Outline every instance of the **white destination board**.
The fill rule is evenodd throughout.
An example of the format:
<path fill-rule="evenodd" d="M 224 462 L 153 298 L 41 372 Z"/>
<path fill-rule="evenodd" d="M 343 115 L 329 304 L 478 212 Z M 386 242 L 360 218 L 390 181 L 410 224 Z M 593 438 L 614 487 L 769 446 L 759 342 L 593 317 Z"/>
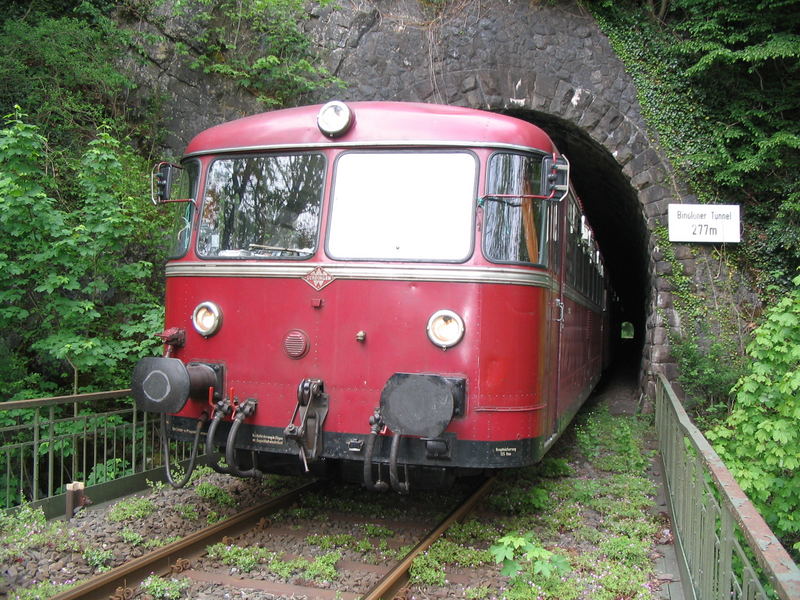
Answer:
<path fill-rule="evenodd" d="M 740 207 L 735 205 L 677 204 L 670 204 L 668 208 L 669 240 L 677 242 L 713 242 L 737 243 L 741 241 L 740 232 Z"/>

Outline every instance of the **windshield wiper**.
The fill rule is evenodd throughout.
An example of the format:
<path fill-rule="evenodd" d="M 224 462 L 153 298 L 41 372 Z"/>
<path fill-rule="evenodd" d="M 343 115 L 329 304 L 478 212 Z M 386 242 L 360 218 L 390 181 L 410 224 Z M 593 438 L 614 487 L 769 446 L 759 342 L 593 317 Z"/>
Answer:
<path fill-rule="evenodd" d="M 250 243 L 249 246 L 250 249 L 257 249 L 270 251 L 275 252 L 285 252 L 299 255 L 307 252 L 305 250 L 285 247 Z"/>

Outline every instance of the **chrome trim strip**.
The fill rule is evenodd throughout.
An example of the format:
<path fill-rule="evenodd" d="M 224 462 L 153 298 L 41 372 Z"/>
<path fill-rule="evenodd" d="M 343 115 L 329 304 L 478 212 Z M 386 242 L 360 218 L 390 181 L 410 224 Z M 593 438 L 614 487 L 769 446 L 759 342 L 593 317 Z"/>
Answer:
<path fill-rule="evenodd" d="M 210 261 L 199 263 L 187 263 L 167 264 L 166 269 L 166 277 L 239 277 L 262 278 L 301 278 L 317 267 L 321 267 L 336 279 L 353 280 L 385 280 L 430 281 L 461 283 L 487 283 L 523 285 L 556 289 L 557 283 L 550 273 L 537 271 L 496 267 L 449 266 L 379 264 L 329 263 L 307 262 L 290 264 L 284 263 L 246 263 Z"/>
<path fill-rule="evenodd" d="M 518 412 L 530 412 L 542 410 L 548 406 L 544 403 L 533 405 L 528 405 L 516 407 L 494 406 L 484 406 L 475 408 L 474 412 L 478 413 L 487 412 L 495 413 Z"/>
<path fill-rule="evenodd" d="M 480 141 L 383 140 L 385 141 L 328 142 L 248 146 L 215 148 L 184 154 L 181 160 L 200 156 L 235 153 L 248 153 L 268 151 L 287 150 L 292 151 L 337 148 L 345 149 L 354 148 L 365 149 L 390 147 L 395 148 L 423 147 L 444 148 L 482 148 L 512 150 L 540 154 L 548 154 L 542 149 L 514 144 Z"/>
<path fill-rule="evenodd" d="M 564 292 L 564 296 L 576 303 L 595 312 L 603 312 L 601 306 L 595 303 L 570 286 L 565 286 Z"/>

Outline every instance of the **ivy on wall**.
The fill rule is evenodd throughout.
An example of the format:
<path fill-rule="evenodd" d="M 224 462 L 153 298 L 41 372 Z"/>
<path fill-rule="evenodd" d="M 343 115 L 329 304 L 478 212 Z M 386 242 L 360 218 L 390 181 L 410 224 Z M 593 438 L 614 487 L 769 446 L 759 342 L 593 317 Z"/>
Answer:
<path fill-rule="evenodd" d="M 736 306 L 716 303 L 716 280 L 709 278 L 711 290 L 698 288 L 677 259 L 663 227 L 654 231 L 658 247 L 672 267 L 668 276 L 681 328 L 670 332 L 671 350 L 679 363 L 680 379 L 700 409 L 695 415 L 725 462 L 778 536 L 800 557 L 800 435 L 797 427 L 800 411 L 800 207 L 800 47 L 800 0 L 734 0 L 722 3 L 711 0 L 687 0 L 637 1 L 586 0 L 584 4 L 592 11 L 637 84 L 645 118 L 684 180 L 689 182 L 700 201 L 742 204 L 745 225 L 743 243 L 726 256 L 715 256 L 722 272 L 730 259 L 754 273 L 763 297 L 770 303 L 746 348 L 746 356 L 738 350 L 747 331 Z"/>
<path fill-rule="evenodd" d="M 708 423 L 715 423 L 726 417 L 731 407 L 731 390 L 746 368 L 743 354 L 746 334 L 741 315 L 734 314 L 734 307 L 726 302 L 714 302 L 713 297 L 727 298 L 731 296 L 730 281 L 720 277 L 715 281 L 709 281 L 706 287 L 717 286 L 719 290 L 697 289 L 694 279 L 686 273 L 683 263 L 676 257 L 675 248 L 670 242 L 667 227 L 660 226 L 654 229 L 653 234 L 657 241 L 656 249 L 662 260 L 670 264 L 669 273 L 665 277 L 670 283 L 673 309 L 679 314 L 681 326 L 677 329 L 669 329 L 670 351 L 680 367 L 677 379 L 686 394 L 685 405 L 701 428 Z M 706 264 L 704 259 L 695 254 L 693 258 L 698 265 Z M 667 323 L 667 319 L 662 313 L 662 322 Z M 717 255 L 716 259 L 722 261 L 723 257 Z M 721 369 L 720 364 L 725 364 L 727 368 Z"/>
<path fill-rule="evenodd" d="M 590 9 L 636 82 L 646 120 L 675 165 L 702 202 L 723 202 L 743 205 L 745 227 L 739 260 L 753 268 L 765 294 L 769 294 L 775 285 L 787 291 L 800 264 L 800 180 L 796 175 L 800 167 L 800 40 L 800 0 L 733 0 L 723 3 L 706 0 L 673 0 L 659 4 L 663 21 L 654 12 L 653 2 L 585 0 L 584 4 Z"/>

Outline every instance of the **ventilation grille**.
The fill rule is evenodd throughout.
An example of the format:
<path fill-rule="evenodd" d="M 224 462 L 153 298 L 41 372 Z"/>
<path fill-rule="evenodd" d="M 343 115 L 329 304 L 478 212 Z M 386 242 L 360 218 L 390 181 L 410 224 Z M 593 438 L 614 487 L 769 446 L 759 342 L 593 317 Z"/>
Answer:
<path fill-rule="evenodd" d="M 284 350 L 287 356 L 293 359 L 299 359 L 306 355 L 309 351 L 310 345 L 307 334 L 300 330 L 291 330 L 285 337 L 283 343 Z"/>

